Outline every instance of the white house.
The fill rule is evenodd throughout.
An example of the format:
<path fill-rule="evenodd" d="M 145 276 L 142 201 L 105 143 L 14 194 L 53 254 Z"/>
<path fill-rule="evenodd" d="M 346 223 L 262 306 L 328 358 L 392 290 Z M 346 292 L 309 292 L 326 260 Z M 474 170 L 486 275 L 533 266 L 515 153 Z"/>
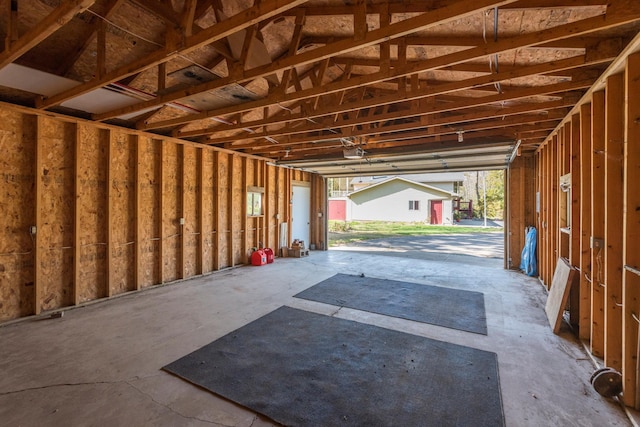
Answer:
<path fill-rule="evenodd" d="M 344 202 L 344 220 L 366 220 L 412 222 L 427 222 L 433 224 L 453 224 L 453 199 L 457 194 L 434 186 L 412 181 L 403 177 L 391 177 L 352 192 L 347 198 L 343 198 Z"/>

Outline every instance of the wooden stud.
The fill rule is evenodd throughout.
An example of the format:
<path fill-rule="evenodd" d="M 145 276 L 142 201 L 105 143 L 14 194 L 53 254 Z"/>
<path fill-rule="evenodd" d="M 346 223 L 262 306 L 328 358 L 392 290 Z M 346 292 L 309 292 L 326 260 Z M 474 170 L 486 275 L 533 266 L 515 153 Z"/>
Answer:
<path fill-rule="evenodd" d="M 241 264 L 245 264 L 248 254 L 248 248 L 247 241 L 249 233 L 248 227 L 247 206 L 247 164 L 248 160 L 246 157 L 242 157 L 241 166 L 241 205 L 241 240 L 242 260 Z"/>
<path fill-rule="evenodd" d="M 570 199 L 567 203 L 567 215 L 570 222 L 570 227 L 568 255 L 571 267 L 579 268 L 580 262 L 580 238 L 581 234 L 580 213 L 580 201 L 581 197 L 580 174 L 580 114 L 577 113 L 571 116 L 571 121 L 567 123 L 567 133 L 570 137 L 568 141 L 567 148 L 568 153 L 567 158 L 569 163 L 567 172 L 571 173 L 571 180 Z M 579 329 L 580 319 L 582 314 L 581 310 L 581 288 L 578 284 L 580 280 L 576 279 L 576 285 L 572 287 L 570 294 L 570 324 Z"/>
<path fill-rule="evenodd" d="M 204 172 L 204 163 L 205 149 L 200 147 L 196 148 L 197 162 L 197 185 L 198 189 L 197 210 L 198 224 L 197 228 L 198 232 L 198 242 L 196 256 L 196 273 L 200 275 L 204 274 L 204 262 L 203 260 L 205 248 L 205 237 L 204 214 L 205 193 Z"/>
<path fill-rule="evenodd" d="M 581 233 L 580 216 L 581 184 L 580 165 L 581 127 L 580 114 L 573 114 L 570 124 L 571 139 L 570 150 L 570 161 L 571 185 L 571 208 L 570 219 L 571 229 L 571 241 L 569 247 L 569 257 L 571 265 L 575 267 L 580 265 L 580 237 Z"/>
<path fill-rule="evenodd" d="M 590 245 L 591 223 L 591 169 L 590 165 L 591 159 L 591 104 L 583 104 L 580 108 L 580 156 L 579 160 L 581 196 L 580 199 L 580 242 L 579 246 L 580 250 L 580 305 L 579 338 L 583 340 L 589 340 L 591 331 L 591 255 Z"/>
<path fill-rule="evenodd" d="M 186 196 L 187 192 L 186 189 L 185 166 L 186 149 L 185 145 L 181 144 L 178 151 L 178 179 L 180 183 L 179 207 L 180 217 L 182 220 L 186 222 L 186 211 L 187 205 Z M 186 246 L 187 242 L 186 233 L 187 228 L 186 223 L 180 225 L 180 252 L 178 262 L 179 278 L 183 280 L 186 276 L 186 252 L 187 248 Z"/>
<path fill-rule="evenodd" d="M 549 241 L 549 222 L 548 213 L 550 206 L 548 199 L 549 189 L 549 159 L 550 149 L 548 144 L 547 144 L 541 154 L 543 165 L 542 175 L 543 179 L 542 183 L 541 206 L 541 213 L 543 220 L 543 225 L 541 233 L 543 237 L 544 243 L 542 250 L 542 265 L 544 273 L 542 279 L 544 283 L 549 283 L 547 274 L 546 273 L 549 267 L 548 253 Z"/>
<path fill-rule="evenodd" d="M 287 247 L 290 247 L 292 239 L 292 207 L 293 199 L 292 201 L 293 193 L 293 179 L 292 177 L 294 170 L 290 169 L 286 169 L 286 180 L 285 184 L 286 192 L 286 197 L 285 201 L 286 205 L 287 215 L 286 214 L 288 225 L 287 241 L 286 243 Z"/>
<path fill-rule="evenodd" d="M 624 74 L 617 74 L 607 78 L 606 91 L 605 166 L 605 192 L 604 196 L 605 244 L 604 268 L 605 288 L 605 365 L 618 370 L 622 370 L 622 265 L 623 259 L 622 255 L 623 237 L 622 232 L 623 210 L 623 173 L 624 141 Z"/>
<path fill-rule="evenodd" d="M 272 190 L 270 182 L 271 168 L 266 161 L 262 163 L 264 169 L 263 173 L 265 177 L 264 184 L 265 193 L 265 198 L 263 199 L 264 207 L 264 236 L 265 234 L 264 241 L 265 246 L 273 249 L 275 254 L 275 245 L 272 245 L 271 239 L 272 219 L 270 196 Z"/>
<path fill-rule="evenodd" d="M 605 330 L 604 311 L 604 273 L 602 268 L 604 261 L 604 185 L 605 113 L 605 91 L 598 91 L 593 93 L 592 100 L 591 155 L 591 237 L 594 241 L 591 252 L 592 280 L 591 325 L 591 332 L 590 351 L 597 357 L 604 357 L 604 334 Z"/>
<path fill-rule="evenodd" d="M 559 208 L 558 204 L 559 196 L 559 183 L 560 171 L 559 169 L 561 164 L 560 157 L 561 144 L 558 136 L 554 136 L 552 143 L 551 179 L 551 225 L 550 229 L 551 235 L 551 258 L 549 266 L 551 273 L 551 271 L 555 272 L 558 257 L 562 255 L 559 248 Z M 549 289 L 551 286 L 551 279 L 548 284 Z"/>
<path fill-rule="evenodd" d="M 80 203 L 81 192 L 80 185 L 80 152 L 81 148 L 80 131 L 79 125 L 75 123 L 74 158 L 74 197 L 73 202 L 74 228 L 73 233 L 74 243 L 73 268 L 74 274 L 72 296 L 73 304 L 77 306 L 80 302 L 80 294 L 79 290 L 81 281 L 81 271 L 80 264 L 82 244 L 81 240 Z"/>
<path fill-rule="evenodd" d="M 102 131 L 104 136 L 107 140 L 106 169 L 106 207 L 107 205 L 106 214 L 107 229 L 106 256 L 106 296 L 111 298 L 112 294 L 114 268 L 113 257 L 114 244 L 113 243 L 113 215 L 114 211 L 113 204 L 113 156 L 114 146 L 113 135 L 111 131 L 107 129 Z"/>
<path fill-rule="evenodd" d="M 142 287 L 143 276 L 142 275 L 142 257 L 143 245 L 142 241 L 143 231 L 143 225 L 149 218 L 141 218 L 142 202 L 142 191 L 141 186 L 143 179 L 143 172 L 144 168 L 142 155 L 143 151 L 143 140 L 137 135 L 130 135 L 132 144 L 135 148 L 135 154 L 136 158 L 135 165 L 135 185 L 134 183 L 135 211 L 133 214 L 135 219 L 135 234 L 134 239 L 135 243 L 134 276 L 134 288 L 139 291 Z"/>
<path fill-rule="evenodd" d="M 44 124 L 44 117 L 37 115 L 35 121 L 36 127 L 35 150 L 34 180 L 35 184 L 34 205 L 34 215 L 36 230 L 34 237 L 33 257 L 34 263 L 34 292 L 33 311 L 36 315 L 40 314 L 42 308 L 41 304 L 43 291 L 43 277 L 41 261 L 42 242 L 40 237 L 43 223 L 42 218 L 42 196 L 44 188 L 42 179 L 43 163 L 43 157 L 44 155 L 42 145 L 42 135 Z"/>
<path fill-rule="evenodd" d="M 636 94 L 640 93 L 640 54 L 636 53 L 629 56 L 627 60 L 627 67 L 625 92 L 627 96 L 627 107 L 625 112 L 626 126 L 624 164 L 624 177 L 623 264 L 637 270 L 640 268 L 640 143 L 640 100 Z M 623 278 L 623 303 L 624 307 L 623 326 L 624 335 L 623 348 L 623 400 L 626 405 L 640 409 L 640 396 L 638 372 L 638 333 L 639 325 L 636 319 L 640 318 L 640 276 L 625 268 Z"/>
<path fill-rule="evenodd" d="M 213 205 L 213 230 L 214 234 L 211 241 L 214 242 L 212 249 L 213 261 L 213 270 L 220 270 L 221 265 L 220 262 L 220 251 L 222 235 L 220 231 L 220 207 L 221 203 L 220 184 L 219 169 L 220 161 L 220 151 L 213 151 L 213 163 L 214 171 L 212 174 L 214 181 L 214 185 L 213 192 L 214 190 Z"/>
<path fill-rule="evenodd" d="M 280 224 L 282 219 L 281 216 L 283 211 L 281 203 L 283 192 L 281 191 L 280 184 L 281 180 L 280 179 L 282 168 L 276 166 L 275 171 L 275 222 L 275 245 L 274 245 L 276 254 L 280 255 Z"/>
<path fill-rule="evenodd" d="M 234 171 L 236 154 L 228 154 L 228 181 L 227 185 L 228 189 L 227 200 L 227 230 L 229 235 L 228 250 L 228 263 L 230 267 L 235 266 L 235 259 L 234 242 L 235 244 L 233 221 L 233 214 L 237 208 L 235 205 L 233 195 L 233 186 L 235 174 Z"/>
<path fill-rule="evenodd" d="M 159 145 L 158 177 L 159 179 L 158 187 L 159 187 L 158 203 L 159 217 L 157 226 L 158 226 L 158 265 L 157 265 L 159 276 L 159 282 L 160 284 L 164 283 L 164 267 L 165 245 L 165 236 L 163 224 L 163 220 L 165 208 L 164 197 L 164 159 L 165 155 L 164 142 L 163 140 L 154 140 L 154 143 Z"/>

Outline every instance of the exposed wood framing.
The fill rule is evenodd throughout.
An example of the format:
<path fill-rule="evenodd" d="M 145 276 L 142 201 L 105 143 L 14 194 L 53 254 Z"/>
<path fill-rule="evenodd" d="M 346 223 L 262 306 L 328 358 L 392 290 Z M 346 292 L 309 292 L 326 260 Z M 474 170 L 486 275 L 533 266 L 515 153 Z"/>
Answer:
<path fill-rule="evenodd" d="M 240 252 L 261 242 L 273 245 L 278 236 L 278 224 L 273 215 L 280 212 L 279 221 L 290 225 L 291 184 L 293 179 L 311 184 L 313 211 L 311 245 L 323 246 L 317 212 L 324 199 L 324 180 L 307 172 L 268 165 L 266 160 L 209 147 L 200 147 L 169 138 L 163 138 L 56 116 L 35 114 L 30 110 L 1 104 L 0 111 L 9 111 L 21 118 L 6 125 L 28 123 L 32 128 L 32 150 L 24 150 L 24 162 L 34 165 L 29 180 L 19 181 L 24 191 L 32 200 L 26 220 L 36 227 L 33 250 L 26 253 L 33 261 L 20 264 L 27 274 L 33 274 L 33 290 L 26 309 L 0 307 L 0 320 L 58 309 L 220 269 L 247 262 Z M 245 209 L 247 184 L 264 188 L 264 216 L 247 218 Z M 223 169 L 228 181 L 227 200 L 221 200 L 220 174 Z M 13 145 L 22 145 L 23 132 L 16 127 Z M 47 154 L 53 151 L 59 156 L 52 164 Z M 183 228 L 178 225 L 180 216 L 187 220 Z M 212 244 L 206 244 L 203 235 L 212 237 Z M 53 206 L 54 216 L 44 206 Z M 98 151 L 86 153 L 87 146 Z M 69 204 L 62 202 L 65 198 L 73 201 Z M 87 205 L 96 212 L 86 212 Z M 65 281 L 57 279 L 67 274 Z M 23 232 L 31 232 L 26 225 Z"/>
<path fill-rule="evenodd" d="M 141 199 L 142 195 L 141 185 L 143 180 L 142 175 L 144 168 L 142 157 L 142 142 L 138 135 L 131 135 L 130 140 L 135 149 L 135 181 L 134 192 L 135 204 L 134 202 L 135 211 L 134 215 L 135 221 L 134 241 L 135 249 L 134 272 L 134 289 L 139 291 L 142 287 L 142 256 L 143 246 L 142 237 L 143 233 L 142 229 L 145 219 L 141 217 L 142 201 Z"/>
<path fill-rule="evenodd" d="M 580 269 L 580 298 L 578 306 L 570 305 L 571 312 L 579 308 L 579 337 L 588 342 L 592 353 L 604 359 L 604 364 L 621 372 L 623 379 L 623 401 L 627 406 L 640 407 L 638 372 L 640 308 L 640 275 L 638 275 L 640 231 L 640 187 L 640 151 L 635 143 L 640 137 L 640 102 L 635 94 L 640 90 L 640 37 L 628 48 L 627 55 L 616 59 L 596 85 L 589 91 L 536 152 L 537 184 L 541 194 L 540 226 L 544 227 L 547 210 L 553 213 L 550 218 L 551 238 L 558 234 L 560 241 L 547 241 L 547 233 L 541 232 L 539 254 L 541 278 L 546 284 L 554 250 L 567 253 L 572 264 Z M 553 193 L 557 176 L 567 171 L 570 166 L 572 195 L 571 206 L 571 237 L 566 248 L 562 242 L 563 234 L 555 232 L 560 224 L 553 224 L 554 218 L 562 219 L 560 198 L 544 194 Z"/>
<path fill-rule="evenodd" d="M 604 277 L 605 283 L 605 364 L 618 370 L 622 369 L 622 258 L 623 236 L 622 232 L 623 206 L 623 168 L 624 146 L 624 74 L 617 74 L 607 78 L 606 92 L 605 167 L 605 192 L 604 197 L 605 211 L 604 215 L 605 227 Z"/>
<path fill-rule="evenodd" d="M 113 233 L 114 226 L 113 221 L 113 159 L 112 159 L 114 148 L 113 136 L 111 130 L 105 130 L 101 132 L 107 143 L 106 168 L 107 172 L 106 177 L 107 186 L 106 191 L 106 203 L 107 209 L 106 234 L 107 238 L 106 245 L 106 297 L 111 297 L 113 288 L 113 274 L 114 270 L 113 263 L 113 254 L 114 250 Z"/>
<path fill-rule="evenodd" d="M 18 40 L 11 42 L 7 49 L 0 53 L 0 69 L 4 67 L 18 58 L 52 34 L 75 16 L 91 6 L 96 0 L 73 0 L 63 2 L 41 22 L 26 33 L 21 36 Z M 9 16 L 16 17 L 12 12 Z"/>
<path fill-rule="evenodd" d="M 580 154 L 579 165 L 584 165 L 579 168 L 580 174 L 580 186 L 581 190 L 580 205 L 580 261 L 579 265 L 580 273 L 580 308 L 579 337 L 583 340 L 589 340 L 591 336 L 591 307 L 592 295 L 591 288 L 592 278 L 590 241 L 591 231 L 591 109 L 591 103 L 581 105 L 580 114 Z"/>
<path fill-rule="evenodd" d="M 156 267 L 158 270 L 159 283 L 164 283 L 165 281 L 164 268 L 165 252 L 165 236 L 163 224 L 165 197 L 164 161 L 165 155 L 165 145 L 162 140 L 153 140 L 153 143 L 159 146 L 158 172 L 159 188 L 158 203 L 159 219 L 157 225 L 158 257 Z"/>
<path fill-rule="evenodd" d="M 605 301 L 604 256 L 605 235 L 604 224 L 604 214 L 605 210 L 602 202 L 604 200 L 605 140 L 605 104 L 606 100 L 604 90 L 593 93 L 592 107 L 591 168 L 592 172 L 591 189 L 591 197 L 592 203 L 591 216 L 592 220 L 591 235 L 593 239 L 599 239 L 600 244 L 596 244 L 597 240 L 593 240 L 591 261 L 592 269 L 592 305 L 591 314 L 592 322 L 590 347 L 593 354 L 599 357 L 604 357 L 604 340 L 605 328 L 604 305 Z"/>
<path fill-rule="evenodd" d="M 42 267 L 40 261 L 43 250 L 43 243 L 40 234 L 43 225 L 42 216 L 42 204 L 43 186 L 42 179 L 43 167 L 42 163 L 44 154 L 43 149 L 40 143 L 43 125 L 43 118 L 38 115 L 34 123 L 36 127 L 35 150 L 34 175 L 35 184 L 34 199 L 34 224 L 36 228 L 36 232 L 33 236 L 34 241 L 33 246 L 34 284 L 34 292 L 33 311 L 35 315 L 41 313 L 41 304 L 43 292 L 42 287 L 43 280 L 42 273 Z"/>
<path fill-rule="evenodd" d="M 638 371 L 639 356 L 638 351 L 638 334 L 640 314 L 640 276 L 636 273 L 640 268 L 640 160 L 640 119 L 640 99 L 636 96 L 628 96 L 625 114 L 626 119 L 624 165 L 624 188 L 623 249 L 623 265 L 627 266 L 623 272 L 623 303 L 624 307 L 623 324 L 623 358 L 622 363 L 624 391 L 623 399 L 625 404 L 640 409 L 640 395 Z M 625 93 L 630 94 L 640 94 L 640 53 L 629 55 L 626 73 Z"/>
<path fill-rule="evenodd" d="M 81 282 L 81 264 L 80 262 L 82 241 L 80 237 L 81 233 L 80 208 L 80 199 L 81 195 L 80 182 L 80 161 L 81 139 L 78 124 L 75 125 L 74 154 L 74 197 L 73 201 L 74 223 L 74 228 L 73 232 L 74 240 L 73 245 L 74 249 L 73 262 L 73 269 L 74 273 L 72 297 L 74 306 L 80 304 L 80 292 L 79 290 Z"/>
<path fill-rule="evenodd" d="M 196 274 L 200 275 L 204 273 L 204 263 L 203 256 L 205 252 L 205 236 L 207 232 L 205 229 L 205 222 L 204 218 L 205 212 L 205 193 L 204 170 L 204 157 L 206 154 L 203 148 L 196 149 L 197 169 L 197 192 L 198 196 L 197 205 L 197 229 L 198 235 L 196 257 Z"/>

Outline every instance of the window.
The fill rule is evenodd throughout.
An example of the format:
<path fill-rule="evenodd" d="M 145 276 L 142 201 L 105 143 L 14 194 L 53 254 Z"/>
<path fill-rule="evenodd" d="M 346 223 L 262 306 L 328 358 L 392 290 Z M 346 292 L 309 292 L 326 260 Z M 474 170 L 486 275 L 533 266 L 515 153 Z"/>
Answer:
<path fill-rule="evenodd" d="M 409 202 L 409 210 L 420 210 L 419 205 L 419 201 L 417 200 L 412 200 L 410 201 Z"/>
<path fill-rule="evenodd" d="M 247 190 L 247 216 L 259 216 L 263 214 L 262 209 L 262 200 L 264 189 L 260 187 L 249 187 Z"/>

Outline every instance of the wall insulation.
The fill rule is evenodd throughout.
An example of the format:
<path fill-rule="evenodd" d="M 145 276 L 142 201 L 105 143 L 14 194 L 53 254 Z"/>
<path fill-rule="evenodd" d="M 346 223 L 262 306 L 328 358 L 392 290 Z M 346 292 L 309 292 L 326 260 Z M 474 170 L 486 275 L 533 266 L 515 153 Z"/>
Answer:
<path fill-rule="evenodd" d="M 312 189 L 311 241 L 320 249 L 325 247 L 324 202 L 326 193 L 322 177 L 303 171 L 279 167 L 268 163 L 265 159 L 159 136 L 69 118 L 0 103 L 0 238 L 0 322 L 78 304 L 247 263 L 251 249 L 261 245 L 277 249 L 281 222 L 290 224 L 291 181 L 296 180 L 310 182 Z M 264 190 L 262 216 L 246 216 L 247 188 Z"/>
<path fill-rule="evenodd" d="M 638 387 L 638 333 L 640 318 L 640 99 L 640 53 L 630 53 L 619 58 L 535 153 L 534 166 L 530 173 L 527 158 L 513 164 L 509 177 L 510 209 L 514 209 L 514 200 L 531 199 L 517 202 L 535 209 L 534 223 L 538 229 L 538 252 L 539 278 L 546 287 L 550 288 L 557 261 L 562 257 L 580 272 L 580 281 L 573 286 L 568 307 L 572 326 L 594 355 L 603 359 L 604 365 L 622 372 L 624 386 L 623 399 L 625 404 L 640 409 L 640 391 Z M 510 232 L 521 232 L 522 224 L 518 224 L 518 230 L 510 228 Z M 523 189 L 528 195 L 517 196 Z M 536 211 L 536 197 L 540 202 Z"/>

